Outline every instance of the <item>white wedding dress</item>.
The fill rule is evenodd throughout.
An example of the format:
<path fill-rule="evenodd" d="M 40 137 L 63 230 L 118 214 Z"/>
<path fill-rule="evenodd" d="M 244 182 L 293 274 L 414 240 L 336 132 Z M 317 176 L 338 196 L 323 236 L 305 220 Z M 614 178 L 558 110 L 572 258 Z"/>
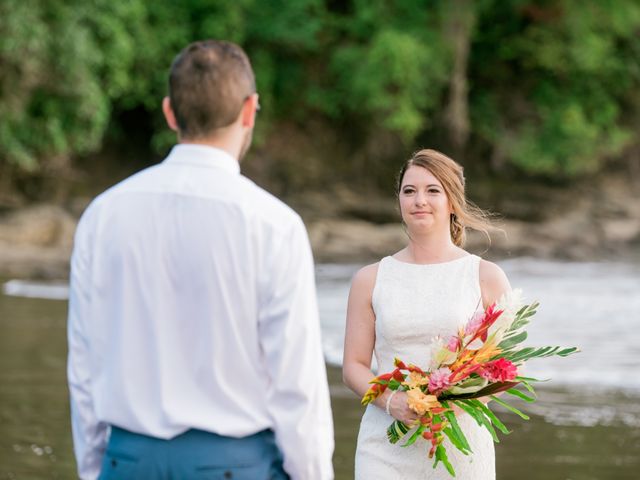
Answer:
<path fill-rule="evenodd" d="M 425 265 L 405 263 L 388 256 L 381 260 L 372 297 L 372 303 L 376 318 L 375 332 L 376 336 L 374 351 L 379 373 L 391 372 L 394 368 L 393 362 L 395 357 L 428 369 L 430 357 L 429 344 L 435 335 L 449 336 L 455 334 L 459 326 L 464 324 L 481 305 L 481 292 L 479 282 L 479 256 L 469 255 L 449 262 Z M 358 439 L 355 463 L 355 480 L 448 479 L 452 478 L 441 463 L 433 470 L 434 459 L 428 459 L 429 443 L 420 438 L 412 446 L 402 447 L 408 435 L 395 445 L 387 441 L 386 430 L 394 419 L 377 406 L 369 405 L 362 419 Z M 446 439 L 444 445 L 458 480 L 495 480 L 495 454 L 493 441 L 489 433 L 466 414 L 460 414 L 458 421 L 474 453 L 465 456 Z"/>

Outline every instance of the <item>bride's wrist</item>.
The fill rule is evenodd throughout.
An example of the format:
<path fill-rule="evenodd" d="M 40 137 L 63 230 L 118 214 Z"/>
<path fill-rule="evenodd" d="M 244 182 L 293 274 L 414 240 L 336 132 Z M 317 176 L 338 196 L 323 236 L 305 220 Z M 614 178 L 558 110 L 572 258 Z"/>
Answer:
<path fill-rule="evenodd" d="M 386 411 L 387 415 L 391 415 L 390 410 L 391 402 L 393 397 L 397 392 L 397 390 L 392 390 L 388 396 L 385 403 L 385 413 Z"/>

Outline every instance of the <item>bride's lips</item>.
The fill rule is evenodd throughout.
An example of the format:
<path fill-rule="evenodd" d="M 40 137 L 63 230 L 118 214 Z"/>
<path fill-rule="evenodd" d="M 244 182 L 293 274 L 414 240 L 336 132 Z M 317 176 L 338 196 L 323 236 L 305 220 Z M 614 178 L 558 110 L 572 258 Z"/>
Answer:
<path fill-rule="evenodd" d="M 411 215 L 418 216 L 422 216 L 431 214 L 431 212 L 421 211 L 417 211 L 415 212 L 411 212 Z"/>

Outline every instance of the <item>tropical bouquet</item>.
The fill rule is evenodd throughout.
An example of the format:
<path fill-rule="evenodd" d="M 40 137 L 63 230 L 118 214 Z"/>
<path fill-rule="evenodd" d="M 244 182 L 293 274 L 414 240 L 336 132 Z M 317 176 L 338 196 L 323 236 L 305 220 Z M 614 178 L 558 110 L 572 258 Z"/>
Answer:
<path fill-rule="evenodd" d="M 466 455 L 473 453 L 456 417 L 454 406 L 470 415 L 478 424 L 488 430 L 495 442 L 499 442 L 495 429 L 505 434 L 510 433 L 486 402 L 487 397 L 526 420 L 528 416 L 496 395 L 502 392 L 528 402 L 535 402 L 535 391 L 531 384 L 542 380 L 519 375 L 519 371 L 524 363 L 533 358 L 556 356 L 565 357 L 578 351 L 578 347 L 521 347 L 520 345 L 527 337 L 526 327 L 539 306 L 537 302 L 527 305 L 523 304 L 521 290 L 513 290 L 483 311 L 478 311 L 453 337 L 434 337 L 431 347 L 431 361 L 428 369 L 424 370 L 418 366 L 395 359 L 395 370 L 378 376 L 370 381 L 372 385 L 361 400 L 363 405 L 369 404 L 387 389 L 406 392 L 408 405 L 419 417 L 412 426 L 396 420 L 386 429 L 389 442 L 395 443 L 408 434 L 408 440 L 401 446 L 410 446 L 422 437 L 430 446 L 428 453 L 429 458 L 435 457 L 434 468 L 441 462 L 451 475 L 455 477 L 455 471 L 447 456 L 443 442 L 446 435 L 454 446 Z M 523 387 L 526 391 L 516 388 Z"/>

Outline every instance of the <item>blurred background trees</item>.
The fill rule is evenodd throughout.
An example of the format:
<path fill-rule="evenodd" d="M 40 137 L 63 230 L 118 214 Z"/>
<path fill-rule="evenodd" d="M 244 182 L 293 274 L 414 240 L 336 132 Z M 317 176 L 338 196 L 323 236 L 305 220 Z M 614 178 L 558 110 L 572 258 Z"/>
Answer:
<path fill-rule="evenodd" d="M 543 180 L 564 181 L 598 174 L 611 167 L 638 170 L 640 142 L 640 4 L 635 0 L 342 0 L 186 0 L 181 2 L 132 0 L 3 0 L 0 4 L 0 194 L 29 200 L 66 194 L 79 172 L 91 170 L 97 161 L 117 164 L 125 152 L 135 151 L 142 166 L 160 158 L 175 139 L 164 126 L 159 108 L 171 59 L 190 41 L 205 38 L 225 38 L 241 44 L 252 58 L 262 102 L 256 147 L 247 162 L 248 171 L 266 184 L 283 191 L 285 185 L 317 187 L 366 173 L 373 184 L 384 184 L 412 151 L 425 145 L 441 148 L 473 170 L 506 179 L 527 173 Z"/>

